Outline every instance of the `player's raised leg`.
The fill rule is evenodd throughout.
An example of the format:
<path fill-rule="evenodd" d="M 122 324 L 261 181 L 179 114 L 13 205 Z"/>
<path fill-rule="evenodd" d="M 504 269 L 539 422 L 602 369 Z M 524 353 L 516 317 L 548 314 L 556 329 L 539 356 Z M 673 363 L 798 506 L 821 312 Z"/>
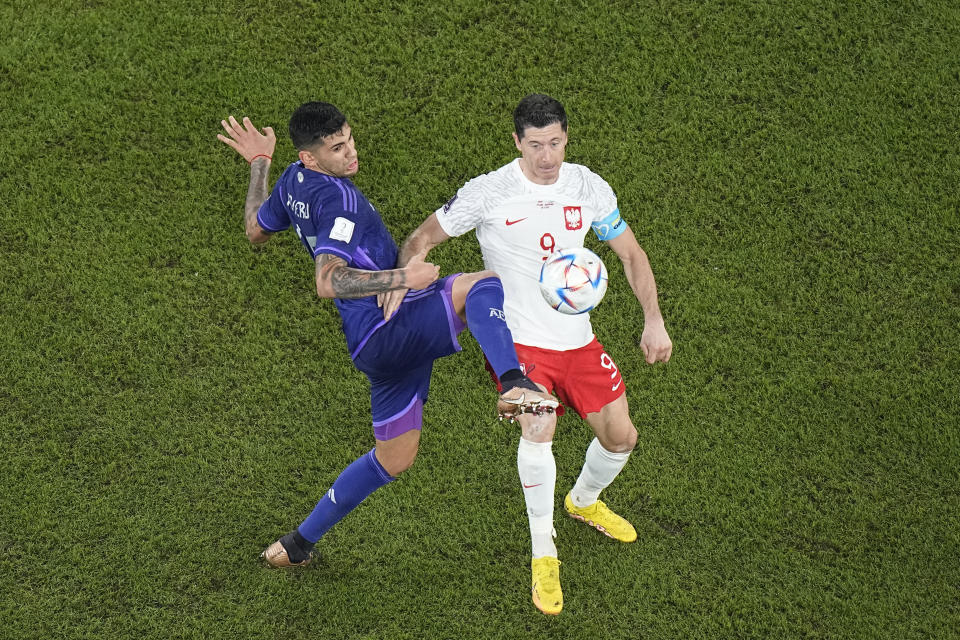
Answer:
<path fill-rule="evenodd" d="M 604 502 L 599 500 L 600 493 L 610 485 L 624 467 L 636 443 L 638 433 L 630 420 L 626 395 L 620 397 L 604 406 L 600 411 L 587 414 L 586 419 L 597 435 L 588 447 L 583 468 L 573 488 L 565 497 L 564 506 L 570 516 L 586 523 L 608 536 L 623 542 L 633 542 L 637 536 L 635 529 L 629 522 L 609 509 Z"/>
<path fill-rule="evenodd" d="M 498 403 L 498 413 L 502 416 L 514 417 L 523 412 L 541 413 L 554 411 L 560 405 L 555 398 L 541 389 L 522 372 L 517 358 L 512 335 L 507 325 L 503 309 L 504 293 L 499 277 L 492 270 L 459 275 L 454 282 L 452 293 L 452 301 L 455 311 L 467 324 L 503 387 L 503 392 Z"/>

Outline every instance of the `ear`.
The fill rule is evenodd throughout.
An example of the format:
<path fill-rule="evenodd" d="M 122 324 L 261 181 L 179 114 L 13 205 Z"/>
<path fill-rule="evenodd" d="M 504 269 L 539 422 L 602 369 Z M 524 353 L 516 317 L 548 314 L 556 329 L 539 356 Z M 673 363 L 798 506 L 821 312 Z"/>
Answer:
<path fill-rule="evenodd" d="M 298 154 L 299 159 L 303 163 L 306 168 L 311 169 L 315 169 L 317 165 L 316 159 L 314 155 L 309 151 L 305 150 L 300 150 Z"/>
<path fill-rule="evenodd" d="M 517 135 L 515 131 L 512 134 L 516 147 L 518 151 L 522 151 L 521 146 L 520 139 Z"/>

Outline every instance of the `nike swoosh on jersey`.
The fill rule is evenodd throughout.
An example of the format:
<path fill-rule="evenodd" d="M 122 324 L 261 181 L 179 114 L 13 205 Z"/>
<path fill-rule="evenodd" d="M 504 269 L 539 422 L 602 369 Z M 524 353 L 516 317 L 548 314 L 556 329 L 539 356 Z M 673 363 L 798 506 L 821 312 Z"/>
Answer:
<path fill-rule="evenodd" d="M 505 223 L 508 226 L 521 222 L 527 219 L 527 217 L 526 217 L 514 220 L 506 220 Z"/>

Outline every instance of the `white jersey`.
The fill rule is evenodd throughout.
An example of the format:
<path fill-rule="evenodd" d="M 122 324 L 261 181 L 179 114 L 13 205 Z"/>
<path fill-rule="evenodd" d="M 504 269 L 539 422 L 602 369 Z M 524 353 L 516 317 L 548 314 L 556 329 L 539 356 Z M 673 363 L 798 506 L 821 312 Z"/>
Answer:
<path fill-rule="evenodd" d="M 593 333 L 588 314 L 566 315 L 551 308 L 540 293 L 538 282 L 542 264 L 554 250 L 583 246 L 584 237 L 593 222 L 604 219 L 617 210 L 616 196 L 608 184 L 587 168 L 578 164 L 562 163 L 556 183 L 542 186 L 532 182 L 523 175 L 518 159 L 496 170 L 467 182 L 448 203 L 435 212 L 440 225 L 449 236 L 459 236 L 475 228 L 486 268 L 497 272 L 503 283 L 505 294 L 504 309 L 509 327 L 516 343 L 554 350 L 567 350 L 579 348 L 591 342 Z"/>

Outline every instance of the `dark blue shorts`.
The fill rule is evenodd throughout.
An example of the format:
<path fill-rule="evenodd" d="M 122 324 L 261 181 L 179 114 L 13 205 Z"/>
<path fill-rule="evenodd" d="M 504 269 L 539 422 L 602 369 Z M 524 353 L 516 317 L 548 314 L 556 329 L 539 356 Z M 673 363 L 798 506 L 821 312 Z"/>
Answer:
<path fill-rule="evenodd" d="M 358 349 L 354 358 L 354 365 L 368 377 L 371 387 L 371 405 L 375 439 L 389 440 L 413 429 L 421 429 L 423 404 L 427 401 L 433 362 L 437 359 L 461 351 L 457 336 L 466 326 L 455 312 L 451 297 L 453 282 L 459 274 L 453 274 L 431 284 L 426 288 L 408 293 L 395 315 L 372 333 Z"/>

